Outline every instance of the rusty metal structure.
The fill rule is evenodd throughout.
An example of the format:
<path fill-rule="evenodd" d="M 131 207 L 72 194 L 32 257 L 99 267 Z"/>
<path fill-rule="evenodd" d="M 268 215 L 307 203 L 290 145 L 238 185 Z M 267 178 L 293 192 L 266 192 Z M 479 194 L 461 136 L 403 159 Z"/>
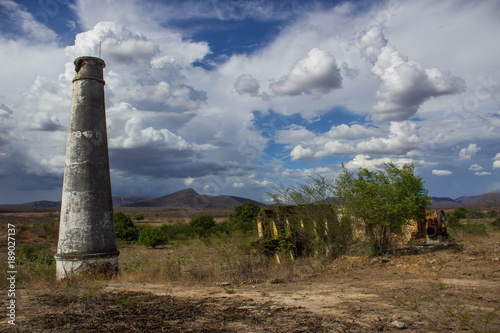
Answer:
<path fill-rule="evenodd" d="M 447 235 L 446 218 L 445 214 L 443 210 L 439 211 L 431 211 L 427 210 L 426 213 L 425 229 L 427 237 L 434 238 L 440 236 L 446 237 Z"/>

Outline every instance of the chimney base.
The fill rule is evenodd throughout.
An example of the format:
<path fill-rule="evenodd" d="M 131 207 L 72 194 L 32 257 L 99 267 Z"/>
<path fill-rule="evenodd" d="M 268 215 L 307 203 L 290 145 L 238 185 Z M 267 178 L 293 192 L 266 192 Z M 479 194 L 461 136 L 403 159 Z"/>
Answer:
<path fill-rule="evenodd" d="M 111 278 L 118 274 L 118 259 L 119 251 L 115 251 L 117 253 L 85 255 L 55 255 L 56 263 L 56 279 L 61 280 L 67 278 L 82 277 L 97 278 Z"/>

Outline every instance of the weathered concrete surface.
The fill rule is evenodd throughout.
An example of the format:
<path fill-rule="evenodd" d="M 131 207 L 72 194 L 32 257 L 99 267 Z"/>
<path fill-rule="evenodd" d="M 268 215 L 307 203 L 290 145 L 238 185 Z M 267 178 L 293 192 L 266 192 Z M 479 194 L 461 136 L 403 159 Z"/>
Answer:
<path fill-rule="evenodd" d="M 105 64 L 102 59 L 91 57 L 81 57 L 74 60 L 76 73 L 73 83 L 73 92 L 70 121 L 67 142 L 58 247 L 55 257 L 57 264 L 57 278 L 61 279 L 78 273 L 84 267 L 90 265 L 94 267 L 101 262 L 107 266 L 112 268 L 115 274 L 118 270 L 118 254 L 114 227 L 106 125 L 103 71 Z"/>

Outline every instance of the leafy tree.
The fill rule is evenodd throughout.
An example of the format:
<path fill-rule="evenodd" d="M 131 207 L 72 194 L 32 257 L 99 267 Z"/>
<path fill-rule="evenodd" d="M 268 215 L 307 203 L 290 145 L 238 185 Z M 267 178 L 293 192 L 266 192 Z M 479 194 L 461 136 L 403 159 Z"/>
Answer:
<path fill-rule="evenodd" d="M 209 230 L 217 225 L 216 224 L 214 220 L 214 219 L 211 215 L 207 214 L 201 214 L 191 219 L 190 223 L 189 223 L 193 230 L 193 233 L 198 236 L 205 236 L 209 234 Z"/>
<path fill-rule="evenodd" d="M 132 218 L 133 220 L 140 221 L 144 220 L 145 217 L 144 216 L 142 213 L 139 213 L 135 215 Z"/>
<path fill-rule="evenodd" d="M 139 233 L 137 227 L 133 224 L 132 220 L 128 216 L 121 212 L 119 212 L 114 214 L 115 232 L 117 238 L 127 241 L 134 241 L 138 239 Z"/>
<path fill-rule="evenodd" d="M 164 234 L 160 228 L 151 226 L 149 225 L 145 225 L 147 226 L 142 227 L 140 231 L 138 241 L 142 244 L 154 248 L 158 245 L 165 244 L 168 240 L 166 235 Z"/>
<path fill-rule="evenodd" d="M 391 162 L 384 164 L 384 170 L 370 171 L 365 168 L 360 168 L 356 173 L 348 171 L 342 163 L 342 172 L 336 180 L 335 190 L 344 211 L 363 222 L 366 233 L 370 240 L 371 254 L 376 255 L 387 253 L 390 246 L 390 232 L 401 232 L 401 227 L 412 219 L 425 219 L 425 209 L 430 203 L 428 191 L 424 188 L 422 178 L 414 175 L 414 165 L 405 163 L 401 168 Z"/>
<path fill-rule="evenodd" d="M 453 211 L 453 215 L 460 219 L 462 218 L 466 218 L 468 211 L 466 208 L 462 207 L 458 207 Z"/>
<path fill-rule="evenodd" d="M 231 224 L 236 230 L 240 230 L 245 232 L 257 229 L 257 216 L 261 209 L 258 205 L 250 201 L 245 201 L 244 203 L 235 207 L 234 213 L 229 215 L 228 219 Z"/>

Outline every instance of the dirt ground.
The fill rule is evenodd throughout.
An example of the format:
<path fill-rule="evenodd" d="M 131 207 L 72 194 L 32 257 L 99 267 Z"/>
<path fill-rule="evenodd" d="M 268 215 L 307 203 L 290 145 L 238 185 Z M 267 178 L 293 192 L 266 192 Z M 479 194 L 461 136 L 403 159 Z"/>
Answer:
<path fill-rule="evenodd" d="M 206 283 L 189 281 L 163 282 L 127 282 L 120 279 L 79 283 L 62 282 L 49 286 L 18 288 L 16 295 L 17 307 L 15 328 L 7 323 L 8 317 L 0 318 L 0 332 L 378 332 L 420 332 L 457 331 L 500 332 L 500 232 L 495 231 L 486 236 L 473 237 L 468 234 L 434 246 L 416 245 L 389 256 L 378 258 L 345 256 L 308 275 L 299 275 L 291 281 L 274 280 L 235 284 L 224 281 Z M 6 308 L 6 297 L 1 297 L 0 306 Z"/>

